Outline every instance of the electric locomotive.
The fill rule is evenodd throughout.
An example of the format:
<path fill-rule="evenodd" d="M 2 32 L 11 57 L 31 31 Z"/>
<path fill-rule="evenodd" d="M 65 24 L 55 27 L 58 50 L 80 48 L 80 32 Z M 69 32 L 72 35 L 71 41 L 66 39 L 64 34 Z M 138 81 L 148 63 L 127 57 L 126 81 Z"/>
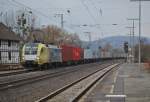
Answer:
<path fill-rule="evenodd" d="M 53 64 L 58 65 L 56 64 L 62 61 L 61 56 L 61 49 L 58 47 L 54 45 L 48 45 L 40 43 L 27 43 L 23 46 L 22 51 L 22 56 L 21 61 L 22 65 L 26 67 L 31 67 L 29 66 L 37 68 L 41 67 L 39 68 L 43 67 L 46 68 L 50 65 L 55 65 Z"/>

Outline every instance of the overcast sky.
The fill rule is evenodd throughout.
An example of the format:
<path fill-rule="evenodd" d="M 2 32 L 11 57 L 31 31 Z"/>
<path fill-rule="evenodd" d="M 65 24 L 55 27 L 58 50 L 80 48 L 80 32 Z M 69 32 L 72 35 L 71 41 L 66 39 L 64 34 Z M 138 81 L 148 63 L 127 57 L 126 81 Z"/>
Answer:
<path fill-rule="evenodd" d="M 91 32 L 92 38 L 92 40 L 96 40 L 105 37 L 109 36 L 122 35 L 126 35 L 129 33 L 129 29 L 125 28 L 128 26 L 132 26 L 132 21 L 128 21 L 127 18 L 138 18 L 138 2 L 130 2 L 130 0 L 0 0 L 0 12 L 9 12 L 13 10 L 15 12 L 20 9 L 24 9 L 25 7 L 28 11 L 28 7 L 31 8 L 33 12 L 37 17 L 38 24 L 41 26 L 42 25 L 52 25 L 50 24 L 56 25 L 60 27 L 60 17 L 56 17 L 55 14 L 62 13 L 64 14 L 64 29 L 65 29 L 69 32 L 74 32 L 78 33 L 82 40 L 88 40 L 88 37 L 86 33 L 83 32 Z M 142 2 L 142 35 L 148 37 L 150 37 L 150 2 L 146 1 L 148 2 Z M 136 25 L 135 31 L 135 35 L 138 35 L 138 21 L 135 21 L 135 27 Z M 15 1 L 19 2 L 22 4 L 26 5 L 27 7 L 26 7 L 22 5 L 18 5 Z M 90 26 L 79 26 L 85 24 Z M 67 12 L 67 10 L 70 10 L 70 13 Z M 118 25 L 113 25 L 113 24 L 117 24 Z"/>

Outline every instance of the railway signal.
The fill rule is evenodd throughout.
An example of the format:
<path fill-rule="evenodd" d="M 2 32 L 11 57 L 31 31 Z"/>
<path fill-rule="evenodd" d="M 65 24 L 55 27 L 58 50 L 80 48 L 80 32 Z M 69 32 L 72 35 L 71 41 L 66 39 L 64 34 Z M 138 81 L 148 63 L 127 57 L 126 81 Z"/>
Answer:
<path fill-rule="evenodd" d="M 124 42 L 124 49 L 125 53 L 128 53 L 128 42 Z"/>

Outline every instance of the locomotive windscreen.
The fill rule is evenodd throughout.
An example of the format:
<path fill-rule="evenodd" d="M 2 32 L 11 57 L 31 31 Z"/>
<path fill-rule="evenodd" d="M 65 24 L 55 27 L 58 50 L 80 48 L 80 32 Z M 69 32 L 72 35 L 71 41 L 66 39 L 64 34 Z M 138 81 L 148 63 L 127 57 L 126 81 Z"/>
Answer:
<path fill-rule="evenodd" d="M 25 55 L 36 55 L 37 54 L 37 50 L 38 44 L 36 43 L 29 43 L 25 45 Z"/>

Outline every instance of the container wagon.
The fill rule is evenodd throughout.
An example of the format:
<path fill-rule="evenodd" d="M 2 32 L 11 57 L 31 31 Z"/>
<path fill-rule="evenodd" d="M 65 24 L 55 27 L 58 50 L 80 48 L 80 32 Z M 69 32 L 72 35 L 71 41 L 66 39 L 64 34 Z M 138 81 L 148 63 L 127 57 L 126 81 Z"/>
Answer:
<path fill-rule="evenodd" d="M 84 49 L 84 63 L 88 63 L 92 61 L 93 57 L 93 53 L 91 49 Z"/>
<path fill-rule="evenodd" d="M 62 57 L 62 63 L 65 64 L 69 65 L 74 64 L 80 63 L 81 59 L 81 49 L 79 47 L 75 47 L 66 45 L 61 45 Z"/>

